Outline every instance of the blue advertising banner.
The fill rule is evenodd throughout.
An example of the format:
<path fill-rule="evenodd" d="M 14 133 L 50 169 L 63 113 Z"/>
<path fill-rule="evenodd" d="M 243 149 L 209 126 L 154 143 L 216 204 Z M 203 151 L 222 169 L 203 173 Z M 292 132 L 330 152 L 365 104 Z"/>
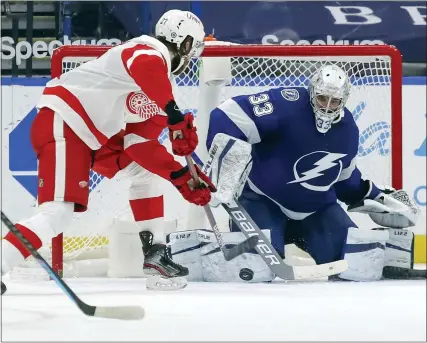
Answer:
<path fill-rule="evenodd" d="M 217 39 L 239 43 L 288 44 L 308 45 L 324 44 L 333 45 L 368 44 L 388 44 L 397 46 L 401 51 L 405 62 L 426 62 L 426 1 L 176 1 L 143 2 L 143 8 L 137 9 L 137 3 L 115 2 L 110 5 L 119 17 L 123 17 L 122 22 L 128 31 L 135 35 L 154 32 L 155 23 L 164 11 L 176 8 L 186 10 L 191 10 L 202 18 L 207 33 L 214 33 Z"/>

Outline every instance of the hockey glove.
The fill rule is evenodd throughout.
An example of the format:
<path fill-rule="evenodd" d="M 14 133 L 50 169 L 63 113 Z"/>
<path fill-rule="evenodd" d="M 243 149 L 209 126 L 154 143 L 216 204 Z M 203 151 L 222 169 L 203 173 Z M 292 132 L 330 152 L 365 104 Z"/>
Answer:
<path fill-rule="evenodd" d="M 184 199 L 191 203 L 201 206 L 208 204 L 211 199 L 211 192 L 216 192 L 216 189 L 207 176 L 195 165 L 200 181 L 200 185 L 195 186 L 195 182 L 187 166 L 177 171 L 171 173 L 171 182 L 178 190 L 182 195 Z"/>
<path fill-rule="evenodd" d="M 393 187 L 379 187 L 381 193 L 372 199 L 363 199 L 360 203 L 353 204 L 348 207 L 348 212 L 358 212 L 368 214 L 376 224 L 391 228 L 403 228 L 415 226 L 420 214 L 420 210 L 418 206 L 405 190 L 400 190 L 396 191 Z"/>
<path fill-rule="evenodd" d="M 183 118 L 183 121 L 177 123 L 172 125 L 168 123 L 169 133 L 169 137 L 172 145 L 172 149 L 174 154 L 180 156 L 185 156 L 189 155 L 194 151 L 197 146 L 198 142 L 198 137 L 196 131 L 196 129 L 193 125 L 194 118 L 191 113 L 187 113 Z"/>

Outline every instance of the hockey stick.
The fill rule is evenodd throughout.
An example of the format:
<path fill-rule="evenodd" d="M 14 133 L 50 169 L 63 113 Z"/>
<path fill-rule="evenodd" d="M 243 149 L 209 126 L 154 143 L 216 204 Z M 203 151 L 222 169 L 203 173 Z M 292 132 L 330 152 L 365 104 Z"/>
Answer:
<path fill-rule="evenodd" d="M 30 253 L 39 263 L 42 267 L 56 283 L 71 300 L 85 315 L 93 317 L 104 318 L 128 320 L 137 320 L 143 318 L 145 312 L 143 308 L 139 306 L 119 306 L 115 307 L 99 306 L 92 306 L 87 304 L 80 299 L 58 275 L 38 252 L 7 217 L 2 211 L 1 213 L 1 219 L 8 229 L 14 234 Z"/>
<path fill-rule="evenodd" d="M 240 229 L 246 237 L 257 237 L 258 243 L 255 249 L 274 274 L 280 278 L 286 280 L 300 280 L 320 278 L 335 275 L 345 271 L 348 269 L 348 263 L 344 260 L 312 266 L 298 266 L 294 267 L 286 264 L 254 221 L 240 203 L 236 199 L 232 204 L 222 204 L 222 205 L 234 222 Z"/>
<path fill-rule="evenodd" d="M 383 277 L 389 279 L 404 279 L 408 280 L 425 279 L 427 278 L 427 271 L 424 269 L 408 269 L 399 267 L 385 266 L 383 269 Z"/>
<path fill-rule="evenodd" d="M 208 219 L 213 232 L 214 232 L 217 241 L 226 261 L 229 261 L 244 253 L 249 251 L 255 248 L 258 243 L 257 237 L 249 237 L 244 241 L 229 249 L 226 248 L 220 231 L 219 230 L 211 209 L 209 205 L 205 205 L 204 210 Z M 190 156 L 186 156 L 186 161 L 188 165 L 190 172 L 195 182 L 199 183 L 200 181 L 192 159 Z"/>

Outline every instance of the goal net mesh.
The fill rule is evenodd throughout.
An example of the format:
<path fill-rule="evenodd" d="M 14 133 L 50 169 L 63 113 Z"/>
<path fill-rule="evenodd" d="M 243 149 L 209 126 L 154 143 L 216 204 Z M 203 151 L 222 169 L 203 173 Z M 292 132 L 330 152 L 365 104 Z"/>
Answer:
<path fill-rule="evenodd" d="M 231 52 L 229 58 L 232 80 L 220 88 L 220 102 L 236 95 L 256 93 L 274 87 L 307 88 L 310 78 L 319 67 L 330 64 L 336 64 L 346 71 L 351 80 L 352 88 L 347 107 L 352 113 L 360 131 L 358 158 L 358 165 L 364 177 L 372 179 L 379 184 L 391 184 L 391 104 L 391 59 L 387 56 L 284 56 L 233 56 Z M 105 230 L 111 217 L 118 217 L 132 220 L 132 216 L 127 201 L 127 187 L 126 180 L 117 178 L 111 180 L 91 171 L 90 182 L 90 199 L 88 212 L 77 215 L 73 223 L 64 233 L 64 261 L 75 259 L 94 250 L 106 248 L 108 240 Z M 200 76 L 203 65 L 203 57 L 192 61 L 184 74 L 174 80 L 174 94 L 178 105 L 183 112 L 191 111 L 196 116 L 196 125 L 207 121 L 209 113 L 201 113 L 201 105 L 207 93 L 202 94 Z M 187 211 L 185 205 L 175 190 L 166 188 L 165 197 L 166 206 L 165 211 L 166 215 L 165 220 L 173 225 L 176 230 L 184 230 Z M 61 63 L 63 74 L 94 58 L 85 56 L 86 46 L 81 46 L 81 55 L 65 57 L 51 63 Z M 168 136 L 165 130 L 158 139 L 163 144 L 168 144 Z M 173 198 L 168 203 L 168 197 Z"/>

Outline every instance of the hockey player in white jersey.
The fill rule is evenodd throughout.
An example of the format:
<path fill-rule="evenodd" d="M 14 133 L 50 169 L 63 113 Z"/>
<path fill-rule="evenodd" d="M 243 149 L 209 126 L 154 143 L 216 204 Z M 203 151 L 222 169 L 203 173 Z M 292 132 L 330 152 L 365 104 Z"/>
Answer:
<path fill-rule="evenodd" d="M 412 268 L 414 234 L 406 228 L 416 225 L 420 210 L 405 191 L 376 186 L 373 181 L 363 179 L 356 163 L 359 139 L 359 131 L 350 111 L 345 107 L 351 91 L 350 82 L 345 72 L 335 64 L 319 68 L 310 81 L 309 88 L 275 88 L 255 94 L 236 96 L 224 102 L 211 112 L 206 145 L 214 159 L 208 162 L 214 166 L 209 174 L 218 190 L 213 199 L 221 197 L 221 183 L 228 185 L 228 195 L 238 192 L 239 201 L 260 228 L 269 230 L 273 246 L 283 258 L 285 245 L 294 244 L 311 255 L 317 265 L 344 259 L 348 261 L 348 270 L 340 275 L 341 279 L 356 280 L 377 280 L 381 278 L 384 266 Z M 338 201 L 348 204 L 348 211 L 367 213 L 382 230 L 371 230 L 357 227 Z M 235 146 L 236 140 L 249 146 L 251 158 L 247 168 L 238 168 L 235 156 L 228 158 L 228 151 Z M 177 260 L 184 261 L 186 252 L 174 250 Z M 215 143 L 225 135 L 229 137 L 230 144 Z M 235 169 L 242 170 L 242 178 L 231 177 Z M 238 227 L 233 222 L 232 231 L 241 231 Z M 239 190 L 239 179 L 243 182 L 244 188 Z M 236 168 L 229 167 L 236 162 Z"/>
<path fill-rule="evenodd" d="M 39 159 L 38 180 L 38 209 L 34 216 L 18 222 L 16 226 L 32 245 L 38 249 L 64 230 L 71 220 L 73 212 L 86 211 L 89 194 L 89 173 L 92 166 L 97 167 L 99 172 L 108 177 L 114 176 L 118 169 L 126 169 L 132 182 L 130 203 L 135 219 L 142 229 L 141 236 L 145 258 L 144 271 L 158 273 L 166 277 L 184 276 L 188 273 L 187 269 L 174 263 L 169 257 L 160 221 L 163 215 L 162 193 L 153 186 L 159 176 L 172 183 L 187 201 L 202 206 L 209 202 L 215 189 L 208 178 L 198 170 L 203 187 L 194 188 L 189 170 L 174 159 L 158 141 L 159 132 L 168 127 L 173 153 L 182 157 L 191 154 L 199 142 L 191 113 L 182 114 L 174 100 L 170 78 L 183 72 L 192 58 L 200 56 L 204 46 L 204 28 L 200 20 L 191 12 L 172 10 L 162 16 L 156 26 L 155 37 L 141 36 L 112 48 L 103 55 L 48 82 L 37 106 L 39 110 L 31 128 L 31 141 Z M 6 273 L 30 255 L 13 233 L 8 233 L 2 241 L 2 274 Z M 135 113 L 129 105 L 129 100 L 136 96 L 143 100 L 143 104 Z M 118 154 L 108 155 L 118 145 Z"/>

